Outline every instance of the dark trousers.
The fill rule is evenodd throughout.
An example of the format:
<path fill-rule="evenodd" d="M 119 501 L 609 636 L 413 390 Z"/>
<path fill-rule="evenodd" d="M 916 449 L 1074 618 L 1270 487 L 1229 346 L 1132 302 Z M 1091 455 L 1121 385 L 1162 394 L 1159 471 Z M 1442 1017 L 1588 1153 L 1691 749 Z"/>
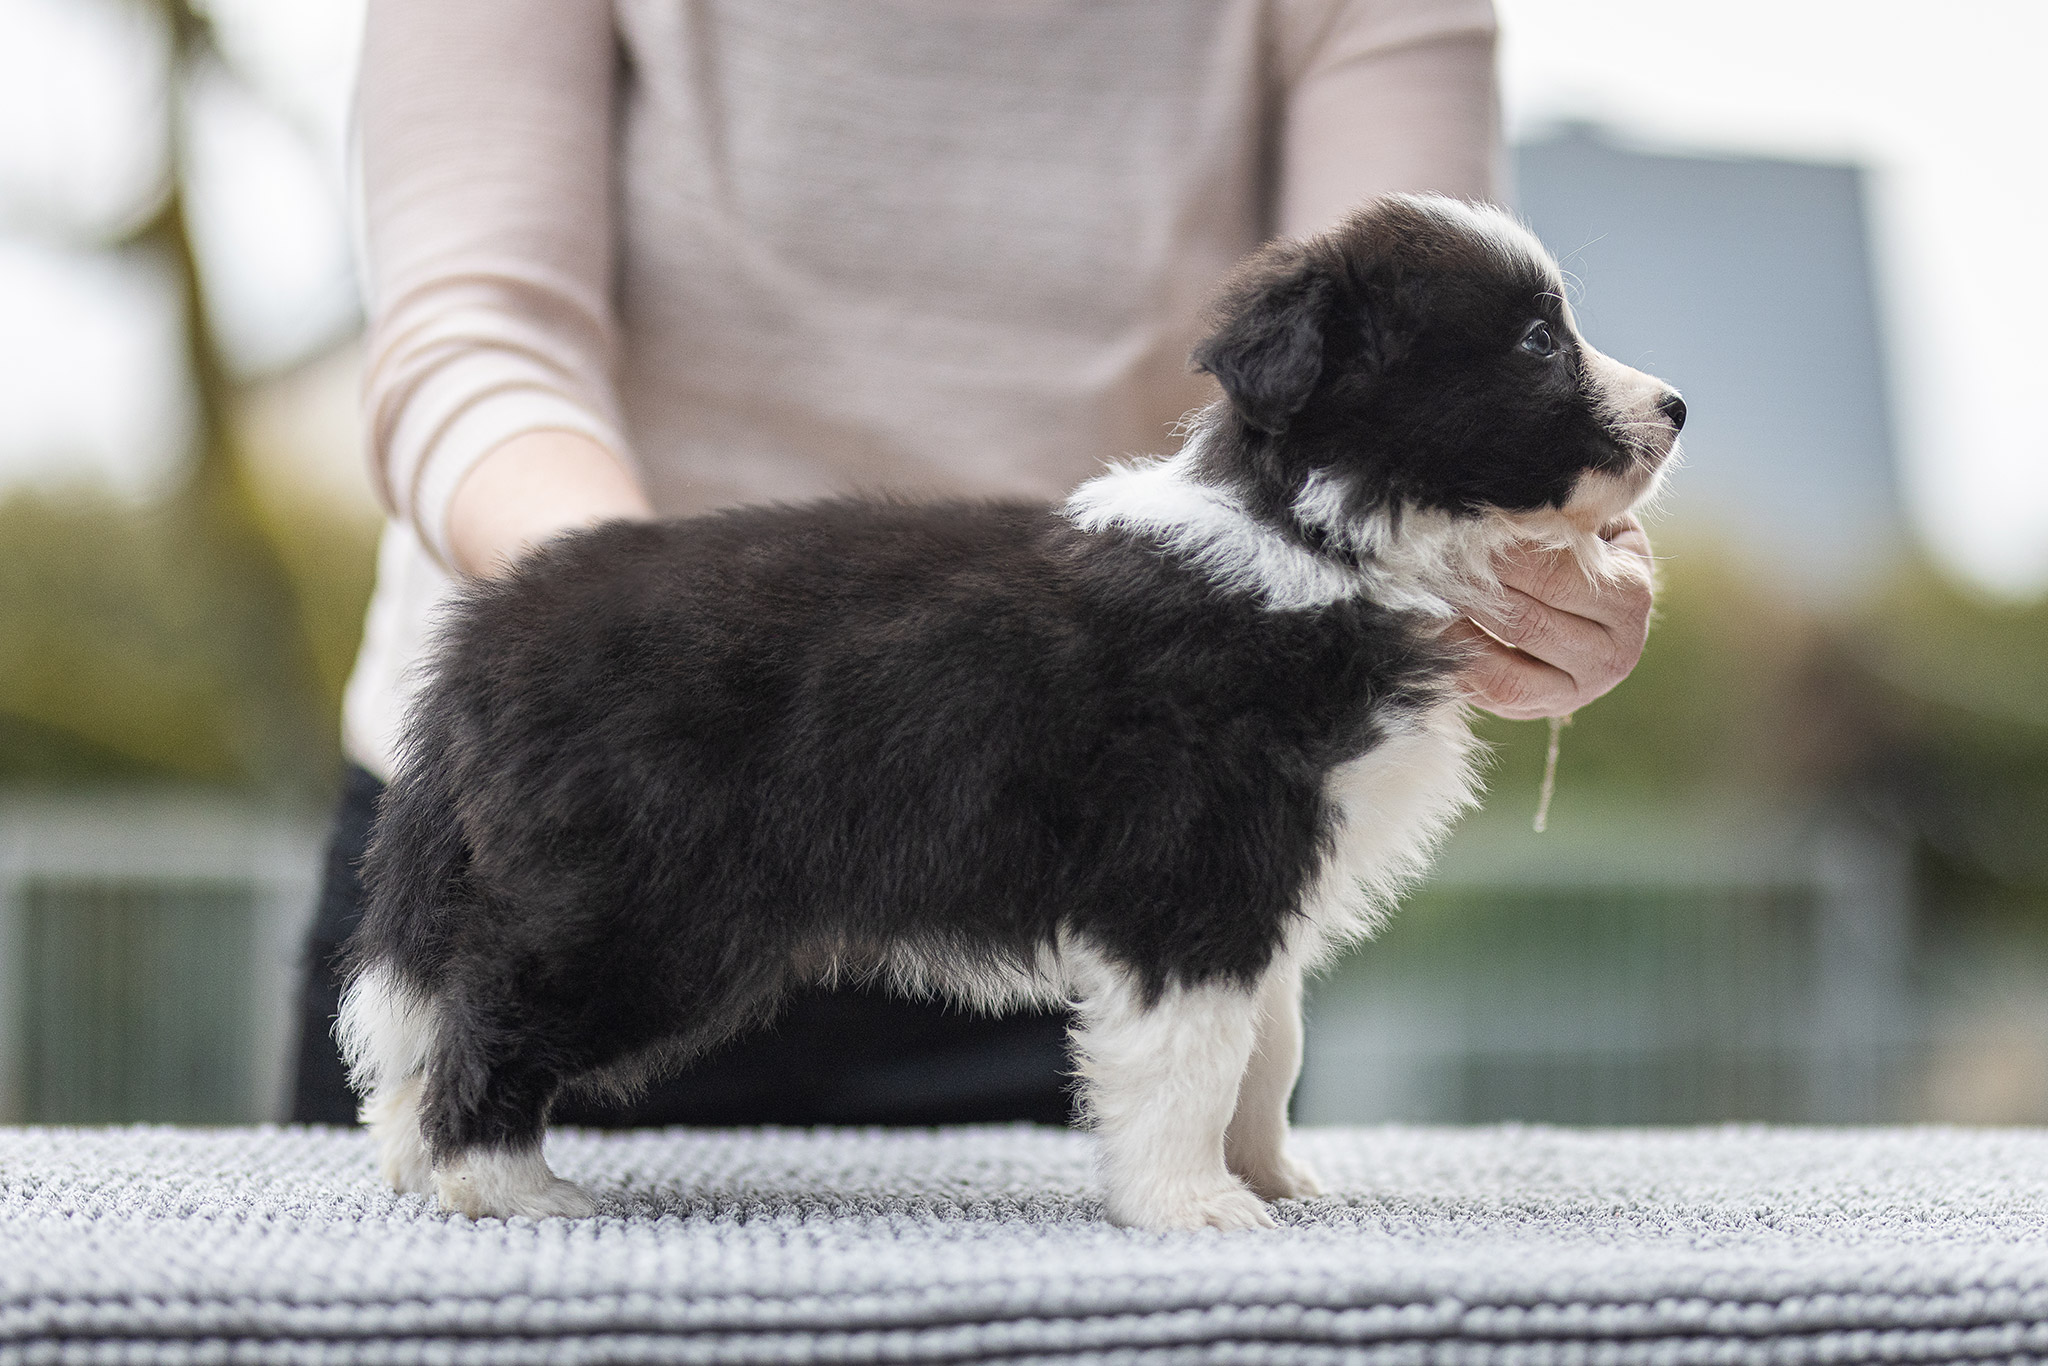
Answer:
<path fill-rule="evenodd" d="M 796 995 L 771 1027 L 722 1047 L 626 1105 L 563 1097 L 550 1116 L 556 1122 L 594 1126 L 791 1124 L 923 1124 L 1012 1121 L 1067 1123 L 1073 1117 L 1061 1013 L 1029 1013 L 991 1018 L 863 989 L 816 990 Z M 332 1033 L 339 997 L 335 957 L 360 917 L 362 892 L 357 874 L 383 785 L 366 771 L 348 769 L 328 851 L 321 896 L 307 946 L 291 1117 L 300 1122 L 352 1123 L 356 1113 Z"/>

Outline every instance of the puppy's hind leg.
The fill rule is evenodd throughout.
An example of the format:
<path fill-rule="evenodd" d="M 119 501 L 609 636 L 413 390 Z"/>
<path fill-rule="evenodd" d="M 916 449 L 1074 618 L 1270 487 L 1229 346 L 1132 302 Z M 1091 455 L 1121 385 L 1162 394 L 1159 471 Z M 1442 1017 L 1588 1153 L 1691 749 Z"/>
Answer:
<path fill-rule="evenodd" d="M 1224 1137 L 1256 1039 L 1259 1004 L 1256 994 L 1225 982 L 1169 989 L 1148 1003 L 1133 975 L 1106 963 L 1085 974 L 1074 1041 L 1087 1111 L 1099 1136 L 1109 1216 L 1116 1223 L 1150 1229 L 1243 1229 L 1274 1226 L 1261 1200 L 1225 1167 Z"/>
<path fill-rule="evenodd" d="M 1226 1158 L 1229 1168 L 1264 1199 L 1307 1198 L 1323 1193 L 1314 1172 L 1288 1151 L 1288 1105 L 1298 1077 L 1302 1055 L 1301 970 L 1291 959 L 1275 961 L 1260 984 L 1257 1044 L 1238 1091 L 1236 1109 L 1226 1133 Z"/>
<path fill-rule="evenodd" d="M 428 1195 L 434 1191 L 431 1156 L 420 1127 L 419 1104 L 424 1081 L 417 1075 L 390 1086 L 380 1087 L 360 1109 L 359 1116 L 369 1131 L 377 1153 L 380 1174 L 397 1192 Z"/>
<path fill-rule="evenodd" d="M 432 1152 L 432 1185 L 444 1208 L 472 1217 L 586 1217 L 596 1213 L 596 1203 L 583 1189 L 553 1174 L 542 1153 L 546 1114 L 560 1080 L 545 1063 L 518 1050 L 519 1030 L 499 1028 L 456 1007 L 445 1014 L 421 1100 L 422 1128 Z"/>
<path fill-rule="evenodd" d="M 435 1012 L 430 1002 L 381 964 L 365 969 L 350 983 L 341 1006 L 336 1033 L 356 1091 L 367 1097 L 358 1111 L 376 1150 L 380 1174 L 393 1188 L 406 1193 L 432 1193 L 431 1160 L 419 1120 L 422 1075 L 433 1040 Z"/>

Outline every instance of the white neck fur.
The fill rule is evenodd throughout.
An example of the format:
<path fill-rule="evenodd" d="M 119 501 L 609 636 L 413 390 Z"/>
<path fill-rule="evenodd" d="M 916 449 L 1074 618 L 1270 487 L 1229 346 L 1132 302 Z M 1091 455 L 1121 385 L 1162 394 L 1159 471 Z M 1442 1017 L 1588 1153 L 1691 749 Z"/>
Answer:
<path fill-rule="evenodd" d="M 1558 513 L 1464 517 L 1406 506 L 1397 517 L 1383 511 L 1347 518 L 1342 490 L 1321 473 L 1312 476 L 1293 505 L 1296 516 L 1356 558 L 1357 566 L 1317 552 L 1250 514 L 1233 492 L 1199 479 L 1196 468 L 1205 443 L 1215 439 L 1214 423 L 1198 417 L 1180 453 L 1118 466 L 1078 487 L 1065 504 L 1065 514 L 1084 531 L 1119 528 L 1150 533 L 1189 558 L 1226 590 L 1255 594 L 1270 611 L 1310 610 L 1360 595 L 1386 606 L 1446 619 L 1462 615 L 1460 604 L 1477 604 L 1502 593 L 1492 565 L 1496 554 L 1519 541 L 1571 549 L 1591 576 L 1610 572 L 1608 546 Z"/>

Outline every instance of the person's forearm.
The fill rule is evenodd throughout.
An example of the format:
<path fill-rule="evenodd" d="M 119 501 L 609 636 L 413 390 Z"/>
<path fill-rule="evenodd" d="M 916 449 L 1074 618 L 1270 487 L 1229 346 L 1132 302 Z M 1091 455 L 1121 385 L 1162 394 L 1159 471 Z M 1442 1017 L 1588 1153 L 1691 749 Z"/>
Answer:
<path fill-rule="evenodd" d="M 634 476 L 607 447 L 579 433 L 537 430 L 511 439 L 480 460 L 457 485 L 448 506 L 447 535 L 456 570 L 474 577 L 492 577 L 504 571 L 530 549 L 563 532 L 607 520 L 647 518 L 653 513 Z"/>
<path fill-rule="evenodd" d="M 618 48 L 610 0 L 369 0 L 354 118 L 367 310 L 363 412 L 373 486 L 387 512 L 414 529 L 428 554 L 451 569 L 489 573 L 500 559 L 562 527 L 635 509 L 638 498 L 610 456 L 572 455 L 540 463 L 562 468 L 569 480 L 520 495 L 532 472 L 513 447 L 566 447 L 569 432 L 623 459 L 629 455 L 614 392 L 617 328 L 612 306 L 612 95 Z M 451 499 L 474 474 L 473 506 L 452 519 Z M 469 547 L 459 554 L 448 538 L 455 519 L 470 527 Z"/>

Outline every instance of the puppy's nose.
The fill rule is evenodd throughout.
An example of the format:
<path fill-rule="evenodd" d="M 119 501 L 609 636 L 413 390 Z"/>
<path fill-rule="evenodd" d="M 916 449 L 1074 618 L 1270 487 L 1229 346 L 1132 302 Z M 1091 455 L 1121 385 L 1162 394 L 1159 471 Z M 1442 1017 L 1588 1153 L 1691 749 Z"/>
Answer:
<path fill-rule="evenodd" d="M 1666 394 L 1657 404 L 1658 410 L 1666 416 L 1672 423 L 1675 431 L 1682 429 L 1685 421 L 1687 409 L 1682 396 L 1675 390 Z"/>

